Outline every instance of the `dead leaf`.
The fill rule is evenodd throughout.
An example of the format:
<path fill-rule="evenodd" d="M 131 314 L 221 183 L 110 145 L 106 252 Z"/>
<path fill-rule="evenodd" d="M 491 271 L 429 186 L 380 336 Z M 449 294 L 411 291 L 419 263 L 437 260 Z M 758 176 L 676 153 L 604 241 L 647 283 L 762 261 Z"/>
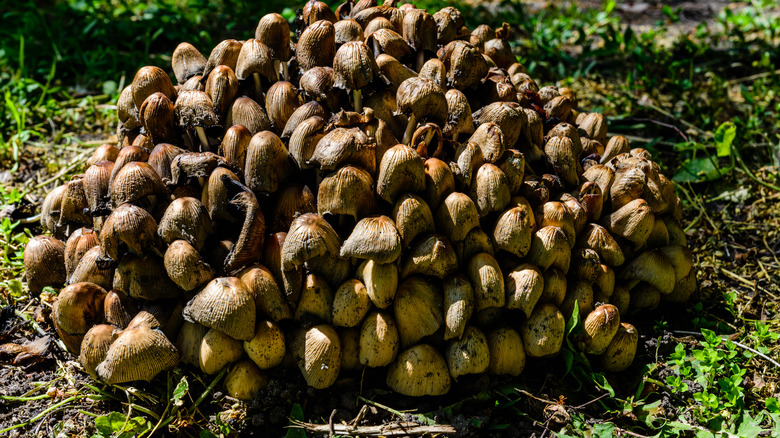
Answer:
<path fill-rule="evenodd" d="M 5 363 L 12 363 L 15 365 L 28 367 L 34 365 L 43 361 L 49 349 L 51 342 L 50 336 L 45 336 L 32 341 L 25 342 L 24 344 L 8 343 L 0 345 L 0 362 Z M 13 360 L 9 359 L 13 356 Z"/>

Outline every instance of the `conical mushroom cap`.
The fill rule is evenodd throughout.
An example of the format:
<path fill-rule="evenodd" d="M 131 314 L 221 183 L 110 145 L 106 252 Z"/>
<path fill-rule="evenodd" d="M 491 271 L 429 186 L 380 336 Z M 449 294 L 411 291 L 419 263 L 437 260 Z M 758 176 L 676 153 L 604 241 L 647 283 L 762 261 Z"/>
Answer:
<path fill-rule="evenodd" d="M 534 235 L 532 240 L 531 247 L 527 255 L 527 260 L 543 269 L 551 267 L 555 267 L 566 273 L 568 272 L 571 258 L 571 250 L 565 233 L 561 228 L 553 226 L 548 226 L 539 229 Z"/>
<path fill-rule="evenodd" d="M 381 264 L 373 260 L 365 260 L 357 269 L 356 277 L 365 285 L 369 297 L 374 305 L 381 309 L 387 308 L 392 304 L 398 285 L 398 269 L 395 263 Z"/>
<path fill-rule="evenodd" d="M 450 388 L 450 374 L 444 359 L 435 348 L 427 344 L 420 344 L 401 352 L 393 363 L 388 369 L 386 384 L 393 390 L 406 396 L 442 395 L 447 393 Z"/>
<path fill-rule="evenodd" d="M 115 208 L 125 203 L 139 203 L 144 198 L 150 195 L 164 195 L 168 193 L 158 173 L 148 164 L 144 162 L 131 162 L 124 165 L 119 171 L 111 184 L 111 199 L 112 203 Z"/>
<path fill-rule="evenodd" d="M 49 236 L 40 235 L 33 238 L 26 245 L 23 258 L 24 258 L 25 273 L 31 294 L 37 294 L 41 292 L 44 287 L 49 286 L 59 287 L 64 284 L 66 279 L 65 258 L 65 244 L 61 241 Z"/>
<path fill-rule="evenodd" d="M 106 324 L 99 324 L 94 326 L 86 333 L 82 342 L 79 357 L 79 361 L 87 372 L 92 378 L 96 379 L 97 375 L 95 370 L 98 364 L 104 360 L 111 345 L 118 336 L 120 332 L 116 327 Z"/>
<path fill-rule="evenodd" d="M 633 361 L 637 349 L 638 339 L 638 334 L 633 325 L 626 323 L 621 323 L 617 331 L 609 345 L 602 356 L 602 365 L 605 370 L 611 372 L 619 372 L 628 368 Z"/>
<path fill-rule="evenodd" d="M 422 192 L 425 188 L 425 177 L 424 162 L 414 149 L 402 144 L 398 144 L 386 151 L 381 160 L 379 174 L 377 181 L 377 192 L 379 196 L 389 202 L 393 203 L 400 194 L 408 192 Z"/>
<path fill-rule="evenodd" d="M 675 267 L 661 250 L 655 249 L 646 251 L 642 253 L 624 267 L 619 276 L 620 279 L 646 282 L 654 287 L 664 294 L 670 294 L 674 289 L 676 280 Z"/>
<path fill-rule="evenodd" d="M 255 31 L 255 39 L 259 40 L 269 47 L 274 58 L 281 61 L 286 62 L 290 59 L 290 30 L 289 25 L 282 15 L 276 13 L 268 13 L 260 19 Z"/>
<path fill-rule="evenodd" d="M 443 283 L 444 301 L 443 307 L 445 318 L 445 328 L 444 339 L 447 340 L 461 337 L 466 326 L 474 311 L 475 305 L 473 287 L 466 277 L 461 274 L 456 274 L 445 279 Z"/>
<path fill-rule="evenodd" d="M 308 213 L 298 217 L 294 220 L 286 237 L 282 249 L 282 267 L 286 270 L 302 265 L 306 261 L 317 256 L 328 255 L 334 256 L 338 254 L 341 242 L 339 237 L 330 224 L 317 214 Z"/>
<path fill-rule="evenodd" d="M 354 327 L 358 326 L 371 307 L 371 302 L 364 284 L 356 279 L 350 279 L 339 286 L 334 296 L 333 302 L 332 319 L 333 325 L 339 327 Z"/>
<path fill-rule="evenodd" d="M 179 84 L 183 84 L 191 77 L 202 73 L 207 62 L 207 59 L 192 45 L 183 41 L 176 48 L 173 53 L 171 62 L 174 74 Z"/>
<path fill-rule="evenodd" d="M 403 81 L 398 88 L 396 95 L 396 99 L 398 108 L 398 112 L 408 115 L 412 113 L 417 120 L 428 119 L 432 122 L 442 126 L 446 125 L 448 110 L 447 101 L 443 90 L 434 82 L 429 79 L 420 77 L 413 77 Z"/>
<path fill-rule="evenodd" d="M 238 80 L 245 80 L 250 78 L 256 73 L 269 82 L 275 82 L 278 78 L 275 70 L 271 51 L 267 46 L 257 39 L 248 39 L 242 46 L 238 56 L 235 73 Z"/>
<path fill-rule="evenodd" d="M 285 338 L 282 329 L 278 325 L 271 321 L 258 321 L 254 336 L 243 343 L 244 350 L 252 361 L 261 369 L 267 369 L 272 368 L 280 364 L 284 358 L 286 347 Z"/>
<path fill-rule="evenodd" d="M 603 227 L 594 223 L 589 223 L 581 232 L 576 241 L 575 248 L 583 248 L 595 250 L 601 259 L 606 264 L 613 267 L 623 265 L 625 258 L 622 249 L 607 230 Z"/>
<path fill-rule="evenodd" d="M 268 379 L 252 361 L 245 359 L 233 364 L 225 378 L 225 388 L 230 396 L 239 400 L 250 401 L 256 397 L 261 389 L 265 388 L 268 384 Z"/>
<path fill-rule="evenodd" d="M 606 304 L 597 307 L 587 316 L 583 324 L 584 332 L 584 338 L 582 342 L 582 348 L 588 353 L 599 355 L 603 353 L 607 348 L 620 327 L 620 315 L 618 309 L 614 305 Z"/>
<path fill-rule="evenodd" d="M 505 211 L 501 214 L 496 222 L 493 232 L 493 239 L 497 249 L 504 250 L 519 257 L 523 257 L 527 254 L 531 247 L 532 237 L 536 230 L 536 222 L 533 215 L 527 207 L 522 204 L 518 205 Z"/>
<path fill-rule="evenodd" d="M 238 340 L 246 340 L 251 338 L 254 333 L 256 313 L 255 301 L 252 295 L 237 277 L 222 277 L 213 280 L 187 304 L 183 312 L 185 317 L 208 327 L 219 330 Z"/>
<path fill-rule="evenodd" d="M 396 202 L 393 208 L 393 215 L 398 232 L 400 235 L 403 248 L 407 248 L 417 236 L 422 234 L 431 233 L 435 231 L 433 215 L 427 203 L 418 196 L 411 194 L 403 194 Z"/>
<path fill-rule="evenodd" d="M 275 279 L 271 271 L 265 267 L 260 265 L 257 265 L 248 267 L 237 274 L 246 287 L 254 296 L 257 310 L 262 312 L 270 317 L 273 321 L 277 322 L 284 319 L 288 319 L 292 318 L 292 313 L 285 296 Z"/>
<path fill-rule="evenodd" d="M 406 279 L 399 285 L 395 298 L 393 308 L 395 317 L 398 327 L 401 341 L 403 346 L 409 346 L 421 339 L 436 332 L 444 321 L 442 310 L 442 299 L 441 292 L 435 284 L 421 277 L 414 276 Z"/>
<path fill-rule="evenodd" d="M 506 296 L 503 276 L 497 261 L 494 257 L 487 253 L 481 253 L 474 256 L 468 261 L 467 272 L 470 281 L 474 287 L 476 310 L 480 311 L 490 307 L 504 307 L 506 300 Z"/>
<path fill-rule="evenodd" d="M 341 362 L 341 344 L 336 330 L 331 325 L 319 325 L 298 333 L 295 337 L 292 347 L 293 356 L 297 359 L 298 366 L 308 385 L 318 389 L 322 389 L 332 385 L 339 374 Z"/>
<path fill-rule="evenodd" d="M 400 341 L 396 324 L 394 319 L 389 313 L 379 312 L 372 312 L 364 319 L 360 332 L 360 347 L 359 351 L 360 359 L 360 363 L 370 367 L 380 367 L 389 365 L 398 353 Z"/>
<path fill-rule="evenodd" d="M 436 212 L 435 219 L 438 229 L 452 242 L 462 241 L 470 231 L 479 225 L 479 216 L 476 205 L 465 193 L 453 192 L 447 196 Z"/>
<path fill-rule="evenodd" d="M 452 274 L 457 271 L 458 265 L 457 257 L 453 246 L 445 237 L 438 235 L 431 235 L 420 241 L 410 249 L 409 253 L 405 255 L 401 268 L 401 279 L 416 274 L 431 276 L 442 279 Z"/>
<path fill-rule="evenodd" d="M 334 66 L 334 70 L 338 71 L 334 63 L 334 58 L 336 51 L 335 43 L 336 33 L 335 27 L 330 21 L 324 20 L 319 20 L 306 27 L 303 31 L 298 40 L 296 47 L 296 58 L 302 71 L 305 71 L 318 66 Z"/>
<path fill-rule="evenodd" d="M 203 337 L 200 344 L 199 357 L 200 370 L 207 374 L 216 374 L 225 366 L 240 359 L 244 352 L 241 341 L 235 339 L 227 334 L 215 329 L 209 329 Z"/>
<path fill-rule="evenodd" d="M 451 340 L 447 347 L 447 360 L 451 376 L 454 378 L 467 374 L 478 374 L 484 372 L 488 367 L 490 363 L 490 352 L 487 340 L 482 331 L 473 326 L 467 326 L 463 334 L 459 339 Z"/>
<path fill-rule="evenodd" d="M 541 357 L 553 355 L 560 351 L 565 335 L 565 318 L 558 308 L 552 304 L 543 304 L 537 308 L 523 325 L 521 332 L 523 339 L 526 355 L 533 357 Z"/>
<path fill-rule="evenodd" d="M 341 257 L 350 257 L 362 259 L 372 259 L 379 263 L 391 263 L 399 258 L 401 251 L 401 238 L 392 220 L 387 215 L 361 219 L 356 225 L 350 235 L 341 247 L 340 253 Z"/>
<path fill-rule="evenodd" d="M 161 331 L 142 326 L 134 329 L 126 329 L 111 345 L 104 360 L 95 368 L 99 379 L 108 384 L 116 384 L 140 380 L 151 381 L 156 375 L 165 370 L 172 369 L 179 361 L 179 354 L 175 347 L 165 336 Z"/>
<path fill-rule="evenodd" d="M 174 200 L 167 208 L 158 226 L 158 233 L 166 243 L 171 243 L 175 240 L 179 239 L 183 239 L 190 243 L 198 252 L 202 249 L 206 239 L 212 233 L 212 222 L 207 210 L 200 200 L 190 197 L 182 197 Z"/>
<path fill-rule="evenodd" d="M 518 309 L 524 312 L 529 318 L 544 289 L 544 278 L 542 273 L 536 266 L 526 263 L 517 267 L 508 273 L 505 281 L 507 296 L 506 307 L 510 309 Z"/>
<path fill-rule="evenodd" d="M 52 309 L 52 320 L 59 336 L 71 352 L 79 355 L 81 342 L 83 337 L 91 327 L 103 319 L 103 302 L 107 293 L 104 289 L 95 284 L 83 282 L 66 286 L 57 296 Z"/>
<path fill-rule="evenodd" d="M 490 363 L 488 369 L 491 374 L 517 376 L 523 371 L 526 360 L 526 356 L 521 335 L 513 329 L 508 327 L 504 327 L 496 330 L 487 335 L 487 340 L 490 356 Z"/>
<path fill-rule="evenodd" d="M 190 291 L 201 285 L 209 281 L 214 277 L 215 271 L 210 265 L 203 260 L 200 254 L 190 243 L 185 240 L 176 240 L 170 244 L 164 255 L 164 265 L 170 279 L 178 286 L 185 291 Z"/>

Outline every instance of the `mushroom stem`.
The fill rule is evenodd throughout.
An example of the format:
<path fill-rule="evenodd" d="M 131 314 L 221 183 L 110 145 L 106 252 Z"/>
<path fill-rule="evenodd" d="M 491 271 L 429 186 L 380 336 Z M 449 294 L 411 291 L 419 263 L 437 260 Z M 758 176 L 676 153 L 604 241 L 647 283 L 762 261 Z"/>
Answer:
<path fill-rule="evenodd" d="M 262 98 L 263 92 L 260 76 L 258 72 L 253 73 L 254 88 L 258 98 Z"/>
<path fill-rule="evenodd" d="M 419 73 L 421 70 L 425 62 L 423 50 L 419 50 L 417 54 L 416 62 L 417 72 Z"/>
<path fill-rule="evenodd" d="M 287 62 L 283 62 L 282 65 L 283 77 L 285 81 L 289 81 L 289 77 L 288 66 Z"/>
<path fill-rule="evenodd" d="M 430 145 L 430 143 L 433 138 L 435 131 L 432 129 L 430 129 L 428 133 L 426 135 L 424 140 L 426 145 L 428 146 L 429 150 L 431 150 Z"/>
<path fill-rule="evenodd" d="M 362 91 L 358 89 L 355 89 L 354 91 L 353 89 L 354 108 L 357 113 L 361 113 L 363 109 L 362 100 Z"/>
<path fill-rule="evenodd" d="M 456 132 L 452 134 L 452 138 L 453 142 L 457 143 L 458 139 L 459 132 Z"/>
<path fill-rule="evenodd" d="M 209 143 L 204 128 L 200 126 L 196 126 L 195 128 L 201 143 L 203 151 L 210 151 Z"/>
<path fill-rule="evenodd" d="M 406 145 L 409 145 L 417 121 L 415 115 L 412 113 L 409 117 L 407 127 L 403 138 L 402 143 Z"/>
<path fill-rule="evenodd" d="M 373 40 L 373 49 L 375 58 L 376 58 L 381 54 L 380 47 L 379 43 L 376 37 Z"/>
<path fill-rule="evenodd" d="M 283 77 L 281 71 L 280 64 L 281 64 L 280 60 L 276 59 L 274 59 L 274 69 L 276 73 L 277 76 L 277 80 L 282 80 Z"/>

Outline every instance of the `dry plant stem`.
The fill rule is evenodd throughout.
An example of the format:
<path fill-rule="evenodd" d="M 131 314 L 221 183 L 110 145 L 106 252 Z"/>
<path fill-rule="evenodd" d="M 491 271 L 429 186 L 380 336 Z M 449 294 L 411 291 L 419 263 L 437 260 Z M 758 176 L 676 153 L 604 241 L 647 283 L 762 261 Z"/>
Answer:
<path fill-rule="evenodd" d="M 199 126 L 196 126 L 196 131 L 197 133 L 202 146 L 202 150 L 205 151 L 210 151 L 209 142 L 205 132 L 204 128 Z"/>
<path fill-rule="evenodd" d="M 358 89 L 354 90 L 353 91 L 353 95 L 355 112 L 360 113 L 361 113 L 363 109 L 362 100 L 362 91 Z"/>
<path fill-rule="evenodd" d="M 409 117 L 408 124 L 403 138 L 402 143 L 406 145 L 409 145 L 415 127 L 417 122 L 415 115 L 412 113 Z"/>
<path fill-rule="evenodd" d="M 74 158 L 71 164 L 59 171 L 56 175 L 37 184 L 33 189 L 39 189 L 51 183 L 56 181 L 61 178 L 69 172 L 82 164 L 84 157 L 86 157 L 88 153 L 91 153 L 91 151 L 85 151 Z"/>
<path fill-rule="evenodd" d="M 403 436 L 418 436 L 435 434 L 450 435 L 458 432 L 451 426 L 447 425 L 427 426 L 409 422 L 395 423 L 391 423 L 379 426 L 352 426 L 344 424 L 335 425 L 325 424 L 314 424 L 297 421 L 293 421 L 292 427 L 296 427 L 301 428 L 316 434 L 327 434 L 332 432 L 337 435 L 360 436 L 384 436 L 388 437 Z"/>

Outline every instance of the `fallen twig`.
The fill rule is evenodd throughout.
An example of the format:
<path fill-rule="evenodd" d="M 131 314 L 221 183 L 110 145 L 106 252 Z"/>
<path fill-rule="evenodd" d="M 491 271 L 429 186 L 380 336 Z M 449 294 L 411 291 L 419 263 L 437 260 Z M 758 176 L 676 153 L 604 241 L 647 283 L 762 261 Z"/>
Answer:
<path fill-rule="evenodd" d="M 403 436 L 417 436 L 431 434 L 451 435 L 457 432 L 451 425 L 421 425 L 416 423 L 406 422 L 390 423 L 382 425 L 372 426 L 356 426 L 345 424 L 314 424 L 293 420 L 293 423 L 290 427 L 303 429 L 314 434 L 322 434 L 324 435 L 332 433 L 339 435 L 360 436 L 384 436 L 388 437 Z"/>

